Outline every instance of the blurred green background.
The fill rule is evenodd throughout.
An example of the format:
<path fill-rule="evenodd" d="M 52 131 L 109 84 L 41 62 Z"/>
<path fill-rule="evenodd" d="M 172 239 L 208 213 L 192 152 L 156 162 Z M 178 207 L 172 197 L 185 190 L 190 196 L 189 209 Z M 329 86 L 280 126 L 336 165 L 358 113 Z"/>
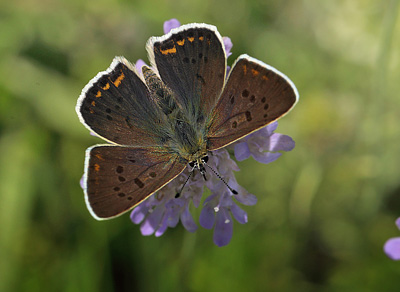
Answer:
<path fill-rule="evenodd" d="M 400 214 L 400 42 L 399 1 L 355 0 L 351 1 L 287 0 L 250 1 L 212 0 L 66 1 L 14 0 L 0 3 L 0 291 L 400 291 L 400 263 L 389 260 L 381 249 L 388 237 L 400 236 L 394 222 Z M 296 148 L 270 165 L 262 165 L 250 159 L 238 165 L 243 170 L 236 175 L 239 183 L 260 199 L 256 206 L 245 207 L 250 221 L 242 226 L 235 221 L 233 239 L 227 247 L 219 248 L 213 244 L 211 231 L 200 228 L 193 234 L 185 231 L 181 225 L 158 238 L 141 236 L 139 226 L 133 225 L 127 215 L 105 222 L 93 220 L 86 208 L 79 182 L 83 172 L 84 152 L 87 147 L 101 141 L 93 136 L 79 123 L 75 110 L 75 103 L 82 89 L 93 76 L 108 67 L 115 55 L 123 55 L 134 63 L 139 58 L 146 60 L 145 42 L 151 35 L 162 35 L 163 21 L 176 17 L 183 23 L 204 22 L 216 25 L 222 35 L 231 37 L 234 45 L 228 64 L 244 52 L 277 68 L 289 76 L 297 86 L 301 97 L 295 109 L 280 122 L 277 132 L 289 135 L 296 141 Z M 200 211 L 195 210 L 196 222 Z"/>

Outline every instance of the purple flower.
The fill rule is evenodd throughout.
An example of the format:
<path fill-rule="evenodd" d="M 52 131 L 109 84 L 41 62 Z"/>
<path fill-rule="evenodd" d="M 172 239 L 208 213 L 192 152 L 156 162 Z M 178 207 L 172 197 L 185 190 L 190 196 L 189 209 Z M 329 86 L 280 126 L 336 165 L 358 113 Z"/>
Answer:
<path fill-rule="evenodd" d="M 291 137 L 277 133 L 273 133 L 277 127 L 279 123 L 274 122 L 259 130 L 247 136 L 240 141 L 234 144 L 234 151 L 235 157 L 238 161 L 242 161 L 252 156 L 256 161 L 267 164 L 274 161 L 283 154 L 275 151 L 291 151 L 295 147 L 295 143 Z"/>
<path fill-rule="evenodd" d="M 187 167 L 184 172 L 155 194 L 135 208 L 131 214 L 131 220 L 136 224 L 141 224 L 141 231 L 143 235 L 151 235 L 160 236 L 165 232 L 168 227 L 175 227 L 180 220 L 185 228 L 190 232 L 194 232 L 198 228 L 189 210 L 191 202 L 195 208 L 199 207 L 204 188 L 205 186 L 213 192 L 204 202 L 200 217 L 200 225 L 205 228 L 210 229 L 214 227 L 214 243 L 219 246 L 224 246 L 230 242 L 232 235 L 233 223 L 231 215 L 241 224 L 247 223 L 247 213 L 238 206 L 235 201 L 239 202 L 245 205 L 254 205 L 257 200 L 255 196 L 249 193 L 237 183 L 233 171 L 238 171 L 239 169 L 236 164 L 230 157 L 227 149 L 221 149 L 210 153 L 206 175 L 207 180 L 205 180 L 198 171 L 194 171 L 184 188 L 180 198 L 175 198 L 176 193 L 180 192 L 183 184 L 188 178 L 191 168 Z M 227 184 L 238 192 L 238 195 L 233 195 L 224 182 L 209 169 L 212 168 L 222 176 Z"/>
<path fill-rule="evenodd" d="M 385 252 L 387 256 L 393 260 L 400 260 L 400 237 L 394 237 L 396 238 L 391 238 L 388 240 L 386 242 L 384 246 L 384 252 Z M 400 229 L 400 217 L 396 220 L 396 224 L 399 229 Z"/>
<path fill-rule="evenodd" d="M 177 28 L 180 26 L 180 22 L 178 20 L 173 18 L 174 19 L 171 19 L 167 21 L 165 21 L 163 26 L 164 34 L 165 34 L 169 33 L 172 29 Z"/>

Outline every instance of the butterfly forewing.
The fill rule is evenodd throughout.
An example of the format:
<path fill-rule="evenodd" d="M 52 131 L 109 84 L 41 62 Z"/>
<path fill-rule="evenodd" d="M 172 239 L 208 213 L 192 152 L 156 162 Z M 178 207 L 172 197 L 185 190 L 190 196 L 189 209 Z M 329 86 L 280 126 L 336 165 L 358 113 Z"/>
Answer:
<path fill-rule="evenodd" d="M 226 56 L 221 36 L 214 26 L 203 24 L 190 24 L 181 27 L 162 37 L 154 38 L 150 39 L 147 46 L 150 56 L 151 61 L 158 71 L 161 78 L 168 87 L 174 92 L 177 102 L 190 117 L 194 116 L 197 119 L 193 122 L 202 122 L 215 105 L 220 94 L 225 80 L 226 60 Z"/>
<path fill-rule="evenodd" d="M 297 90 L 294 85 L 286 76 L 275 69 L 257 60 L 246 55 L 241 55 L 232 68 L 222 94 L 218 102 L 211 115 L 207 133 L 208 149 L 213 150 L 223 147 L 252 132 L 278 119 L 288 112 L 295 104 L 298 98 Z"/>
<path fill-rule="evenodd" d="M 76 106 L 76 110 L 80 119 L 91 131 L 108 140 L 117 144 L 141 146 L 153 146 L 158 143 L 160 135 L 157 130 L 164 121 L 162 120 L 163 116 L 159 113 L 160 110 L 152 100 L 148 89 L 142 80 L 138 76 L 129 62 L 120 57 L 116 57 L 108 70 L 100 73 L 84 88 Z"/>
<path fill-rule="evenodd" d="M 85 188 L 86 202 L 89 210 L 96 219 L 108 219 L 119 215 L 129 210 L 152 194 L 178 175 L 185 167 L 187 163 L 181 163 L 178 156 L 163 152 L 156 148 L 134 148 L 121 146 L 103 145 L 98 145 L 87 149 L 86 156 Z"/>

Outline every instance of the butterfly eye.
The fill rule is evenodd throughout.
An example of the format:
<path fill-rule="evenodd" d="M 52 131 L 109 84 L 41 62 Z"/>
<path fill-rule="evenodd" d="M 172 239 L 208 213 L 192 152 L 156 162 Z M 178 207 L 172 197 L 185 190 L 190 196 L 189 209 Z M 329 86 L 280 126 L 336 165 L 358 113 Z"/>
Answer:
<path fill-rule="evenodd" d="M 201 159 L 203 163 L 207 163 L 209 159 L 208 156 L 205 156 Z"/>
<path fill-rule="evenodd" d="M 195 161 L 191 161 L 193 162 L 189 162 L 189 166 L 193 168 L 195 165 Z"/>

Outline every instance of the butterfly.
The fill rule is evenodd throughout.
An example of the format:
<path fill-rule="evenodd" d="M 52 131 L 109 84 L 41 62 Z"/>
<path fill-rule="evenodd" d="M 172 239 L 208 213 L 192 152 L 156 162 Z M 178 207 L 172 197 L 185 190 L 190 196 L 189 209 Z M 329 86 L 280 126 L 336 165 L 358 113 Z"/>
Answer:
<path fill-rule="evenodd" d="M 201 168 L 209 152 L 222 148 L 282 117 L 292 109 L 298 100 L 298 92 L 292 81 L 282 73 L 270 66 L 245 54 L 238 57 L 227 76 L 227 57 L 222 38 L 214 25 L 193 23 L 181 26 L 160 37 L 150 37 L 146 46 L 152 67 L 143 66 L 141 75 L 131 63 L 123 57 L 115 57 L 110 67 L 105 71 L 98 73 L 84 88 L 77 102 L 76 111 L 82 124 L 110 144 L 90 146 L 86 151 L 84 181 L 84 190 L 87 207 L 93 217 L 99 220 L 113 218 L 130 210 L 175 178 L 190 164 Z"/>

